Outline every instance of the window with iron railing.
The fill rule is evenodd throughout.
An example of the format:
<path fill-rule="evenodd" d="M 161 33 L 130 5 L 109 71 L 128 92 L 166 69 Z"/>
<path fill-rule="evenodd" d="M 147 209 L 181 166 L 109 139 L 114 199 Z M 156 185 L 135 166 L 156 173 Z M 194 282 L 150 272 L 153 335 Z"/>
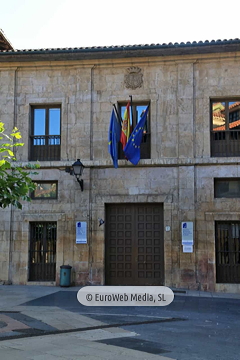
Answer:
<path fill-rule="evenodd" d="M 240 156 L 240 97 L 239 99 L 219 100 L 211 101 L 211 156 L 220 157 L 231 157 Z"/>
<path fill-rule="evenodd" d="M 32 106 L 31 110 L 31 124 L 30 147 L 30 160 L 38 161 L 47 161 L 60 160 L 61 129 L 61 109 L 60 105 L 43 105 L 39 106 Z"/>
<path fill-rule="evenodd" d="M 151 109 L 149 107 L 149 111 L 147 116 L 147 120 L 144 127 L 142 140 L 140 148 L 140 158 L 143 159 L 150 159 L 151 157 L 150 151 L 151 147 L 150 135 L 150 111 Z M 130 121 L 130 135 L 140 120 L 144 112 L 149 104 L 149 102 L 133 102 L 132 107 L 131 105 L 129 109 Z M 122 120 L 124 117 L 124 113 L 126 109 L 127 103 L 128 102 L 123 102 L 125 103 L 118 103 L 118 111 Z M 118 155 L 119 159 L 125 159 L 125 155 L 123 151 L 122 145 L 123 144 L 119 143 Z"/>

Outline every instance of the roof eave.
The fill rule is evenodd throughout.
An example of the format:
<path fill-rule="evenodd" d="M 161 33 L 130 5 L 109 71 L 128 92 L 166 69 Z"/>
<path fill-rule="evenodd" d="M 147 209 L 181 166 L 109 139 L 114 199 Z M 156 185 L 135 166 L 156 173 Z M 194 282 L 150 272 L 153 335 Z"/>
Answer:
<path fill-rule="evenodd" d="M 161 57 L 169 56 L 216 53 L 233 52 L 240 52 L 240 40 L 232 41 L 228 40 L 211 43 L 197 43 L 183 44 L 141 45 L 128 46 L 104 47 L 60 49 L 44 49 L 28 50 L 0 51 L 0 62 L 33 61 L 40 61 L 49 60 L 53 61 L 70 60 L 107 59 L 140 57 L 163 56 Z"/>
<path fill-rule="evenodd" d="M 3 40 L 2 45 L 4 48 L 4 50 L 14 50 L 13 46 L 12 45 L 5 35 L 1 29 L 0 30 L 0 38 L 1 36 Z M 0 51 L 1 53 L 1 49 Z"/>

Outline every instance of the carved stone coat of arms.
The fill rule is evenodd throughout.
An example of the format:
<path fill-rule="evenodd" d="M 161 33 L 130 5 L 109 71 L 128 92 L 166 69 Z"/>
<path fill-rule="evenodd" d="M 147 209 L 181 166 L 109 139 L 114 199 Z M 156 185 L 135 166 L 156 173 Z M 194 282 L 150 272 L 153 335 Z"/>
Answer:
<path fill-rule="evenodd" d="M 127 69 L 127 73 L 124 78 L 124 81 L 126 88 L 135 89 L 142 86 L 143 82 L 143 74 L 141 73 L 141 69 L 138 67 L 130 67 Z"/>

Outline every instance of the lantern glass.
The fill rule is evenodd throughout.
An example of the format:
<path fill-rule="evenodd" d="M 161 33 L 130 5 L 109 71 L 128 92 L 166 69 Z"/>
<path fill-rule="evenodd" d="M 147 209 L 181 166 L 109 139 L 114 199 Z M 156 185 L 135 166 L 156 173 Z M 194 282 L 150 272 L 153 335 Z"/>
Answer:
<path fill-rule="evenodd" d="M 72 165 L 73 171 L 75 176 L 80 176 L 82 175 L 84 166 L 83 165 L 80 160 L 81 159 L 77 159 L 77 161 L 73 164 Z"/>

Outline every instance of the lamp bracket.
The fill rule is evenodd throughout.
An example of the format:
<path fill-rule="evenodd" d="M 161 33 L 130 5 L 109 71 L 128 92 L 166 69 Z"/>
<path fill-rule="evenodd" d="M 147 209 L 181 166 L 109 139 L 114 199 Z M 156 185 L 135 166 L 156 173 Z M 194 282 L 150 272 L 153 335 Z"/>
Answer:
<path fill-rule="evenodd" d="M 65 167 L 65 172 L 69 173 L 71 175 L 75 175 L 76 179 L 78 182 L 80 186 L 82 192 L 83 190 L 83 179 L 80 178 L 81 174 L 82 176 L 82 171 L 83 170 L 84 166 L 80 161 L 80 159 L 76 159 L 78 160 L 73 164 L 71 165 L 73 166 L 69 166 Z M 80 166 L 79 172 L 81 173 L 77 174 L 75 172 L 76 168 L 75 170 L 76 165 L 78 169 L 79 167 Z M 81 171 L 81 167 L 83 169 Z"/>
<path fill-rule="evenodd" d="M 70 166 L 66 166 L 68 167 L 65 167 L 65 172 L 71 174 L 69 175 L 73 175 L 73 170 Z"/>
<path fill-rule="evenodd" d="M 81 191 L 83 191 L 83 179 L 78 179 L 80 178 L 76 177 L 77 180 L 80 185 Z"/>

